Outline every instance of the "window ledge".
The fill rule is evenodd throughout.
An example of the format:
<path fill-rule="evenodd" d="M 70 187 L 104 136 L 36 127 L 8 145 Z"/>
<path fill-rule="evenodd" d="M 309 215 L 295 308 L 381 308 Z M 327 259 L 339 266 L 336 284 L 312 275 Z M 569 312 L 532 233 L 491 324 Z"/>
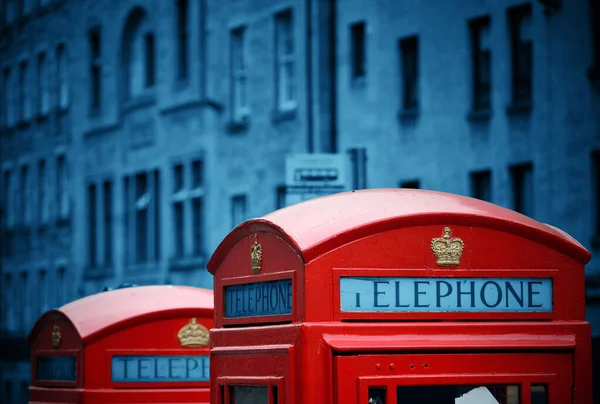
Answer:
<path fill-rule="evenodd" d="M 354 89 L 360 89 L 365 87 L 366 85 L 366 79 L 365 75 L 361 75 L 363 76 L 356 76 L 351 78 L 351 88 Z"/>
<path fill-rule="evenodd" d="M 68 218 L 60 218 L 56 220 L 56 226 L 60 228 L 65 228 L 70 226 L 70 219 Z"/>
<path fill-rule="evenodd" d="M 520 101 L 518 102 L 514 102 L 510 104 L 506 107 L 506 111 L 508 115 L 512 116 L 517 115 L 521 115 L 530 114 L 532 110 L 532 105 L 531 101 Z"/>
<path fill-rule="evenodd" d="M 398 112 L 397 116 L 400 122 L 404 122 L 413 121 L 417 119 L 420 115 L 420 108 L 418 107 L 414 107 L 412 108 L 403 108 Z"/>
<path fill-rule="evenodd" d="M 487 108 L 479 108 L 475 109 L 475 108 L 471 110 L 470 110 L 467 116 L 467 119 L 471 122 L 477 122 L 488 121 L 493 117 L 493 113 L 491 109 Z"/>
<path fill-rule="evenodd" d="M 113 271 L 112 267 L 86 267 L 84 271 L 84 276 L 83 274 L 85 280 L 100 280 L 108 278 L 113 275 Z"/>
<path fill-rule="evenodd" d="M 277 109 L 273 110 L 272 114 L 271 115 L 271 119 L 273 124 L 278 124 L 285 121 L 290 121 L 296 119 L 297 115 L 297 109 L 295 106 L 294 108 L 285 110 Z"/>
<path fill-rule="evenodd" d="M 128 112 L 137 109 L 147 107 L 155 103 L 155 97 L 153 93 L 149 94 L 145 94 L 135 97 L 124 102 L 123 107 L 123 111 Z"/>
<path fill-rule="evenodd" d="M 247 115 L 235 120 L 233 119 L 227 123 L 226 130 L 229 134 L 238 134 L 243 132 L 246 133 L 250 126 L 250 119 Z"/>
<path fill-rule="evenodd" d="M 179 271 L 188 271 L 196 269 L 203 269 L 206 265 L 206 261 L 205 256 L 201 255 L 201 256 L 176 257 L 172 257 L 169 261 L 169 270 L 176 272 Z"/>
<path fill-rule="evenodd" d="M 44 113 L 39 113 L 36 118 L 36 119 L 38 123 L 44 123 L 48 121 L 49 117 L 48 113 L 46 112 Z"/>
<path fill-rule="evenodd" d="M 17 127 L 19 129 L 27 129 L 30 125 L 29 119 L 23 119 L 18 122 Z"/>

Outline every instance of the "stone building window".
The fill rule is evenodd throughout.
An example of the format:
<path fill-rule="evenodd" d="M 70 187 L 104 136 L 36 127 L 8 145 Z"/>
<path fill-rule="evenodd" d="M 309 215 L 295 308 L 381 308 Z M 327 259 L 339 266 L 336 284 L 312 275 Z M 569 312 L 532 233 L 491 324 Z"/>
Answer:
<path fill-rule="evenodd" d="M 596 83 L 600 82 L 600 2 L 596 0 L 589 0 L 590 12 L 590 18 L 592 34 L 592 40 L 593 64 L 588 73 L 591 81 Z"/>
<path fill-rule="evenodd" d="M 492 200 L 491 172 L 490 170 L 484 170 L 470 173 L 471 192 L 471 196 L 475 198 L 489 202 L 493 201 Z"/>
<path fill-rule="evenodd" d="M 198 159 L 192 161 L 190 165 L 180 163 L 175 165 L 173 169 L 173 187 L 172 202 L 174 234 L 174 258 L 182 258 L 186 256 L 201 257 L 203 253 L 204 198 L 204 166 L 203 161 Z M 185 247 L 191 245 L 191 250 Z M 189 222 L 192 226 L 186 226 Z"/>
<path fill-rule="evenodd" d="M 280 209 L 286 207 L 286 186 L 284 185 L 280 185 L 276 187 L 276 201 L 275 206 L 276 204 L 276 209 Z"/>
<path fill-rule="evenodd" d="M 469 21 L 469 25 L 471 44 L 472 72 L 472 90 L 473 92 L 472 107 L 474 111 L 483 110 L 489 110 L 491 102 L 491 58 L 490 35 L 490 16 L 486 16 Z"/>
<path fill-rule="evenodd" d="M 189 60 L 188 56 L 189 38 L 188 6 L 188 0 L 176 0 L 176 26 L 177 44 L 176 42 L 177 50 L 177 76 L 180 81 L 185 81 L 188 77 L 188 66 Z"/>
<path fill-rule="evenodd" d="M 276 87 L 277 93 L 277 105 L 279 110 L 283 111 L 295 109 L 297 105 L 297 68 L 294 38 L 294 26 L 293 11 L 290 9 L 279 13 L 275 15 L 276 37 L 276 59 L 277 63 L 276 76 L 277 83 Z"/>
<path fill-rule="evenodd" d="M 67 110 L 69 103 L 68 72 L 68 66 L 66 50 L 64 44 L 59 44 L 56 49 L 56 80 L 58 88 L 57 95 L 57 103 L 60 110 Z"/>
<path fill-rule="evenodd" d="M 19 121 L 22 123 L 27 122 L 31 117 L 31 100 L 29 76 L 29 66 L 27 61 L 22 61 L 19 65 L 19 78 L 18 76 L 19 84 Z"/>
<path fill-rule="evenodd" d="M 19 331 L 22 333 L 27 333 L 29 328 L 29 321 L 31 299 L 29 280 L 29 274 L 25 271 L 20 273 L 20 282 L 19 287 L 18 302 L 13 300 L 13 304 L 17 305 L 19 313 Z M 19 301 L 22 304 L 18 304 Z"/>
<path fill-rule="evenodd" d="M 98 266 L 97 247 L 97 229 L 98 225 L 97 214 L 97 187 L 94 183 L 88 185 L 88 193 L 87 202 L 88 209 L 87 213 L 88 221 L 88 264 L 90 268 L 95 268 Z"/>
<path fill-rule="evenodd" d="M 4 212 L 4 221 L 3 226 L 9 229 L 14 227 L 14 212 L 15 204 L 13 190 L 13 176 L 11 170 L 5 170 L 3 174 L 3 180 L 2 184 L 3 190 L 3 204 L 2 208 Z"/>
<path fill-rule="evenodd" d="M 49 282 L 46 269 L 41 269 L 39 272 L 38 289 L 39 287 L 38 305 L 37 316 L 39 316 L 46 311 L 50 309 L 49 304 Z"/>
<path fill-rule="evenodd" d="M 132 99 L 144 95 L 146 91 L 154 86 L 156 70 L 155 67 L 155 38 L 147 13 L 141 8 L 137 7 L 130 12 L 126 21 L 124 33 L 122 63 L 124 79 L 125 99 Z"/>
<path fill-rule="evenodd" d="M 67 276 L 66 271 L 64 267 L 59 267 L 56 275 L 57 279 L 56 283 L 55 306 L 59 307 L 63 305 L 67 302 L 68 294 Z"/>
<path fill-rule="evenodd" d="M 90 87 L 90 111 L 96 113 L 101 109 L 102 101 L 102 62 L 101 31 L 100 27 L 96 26 L 90 30 L 88 35 L 89 45 L 89 58 L 90 79 L 89 83 Z"/>
<path fill-rule="evenodd" d="M 242 122 L 248 115 L 248 101 L 247 97 L 248 93 L 247 88 L 247 62 L 245 52 L 245 27 L 240 27 L 231 31 L 231 70 L 232 74 L 231 81 L 231 87 L 233 115 L 233 122 Z"/>
<path fill-rule="evenodd" d="M 419 189 L 421 188 L 419 180 L 409 180 L 405 181 L 402 181 L 399 185 L 400 188 L 407 189 Z"/>
<path fill-rule="evenodd" d="M 113 248 L 112 248 L 114 239 L 113 228 L 113 195 L 112 180 L 104 180 L 102 186 L 102 192 L 103 202 L 102 207 L 103 225 L 104 223 L 103 232 L 103 263 L 105 268 L 111 268 L 113 264 Z"/>
<path fill-rule="evenodd" d="M 124 177 L 125 221 L 126 255 L 125 255 L 126 265 L 146 264 L 159 261 L 161 255 L 160 246 L 160 172 L 156 170 L 151 170 Z"/>
<path fill-rule="evenodd" d="M 45 226 L 48 222 L 49 217 L 48 204 L 48 185 L 46 164 L 45 160 L 41 159 L 38 164 L 38 195 L 37 199 L 38 209 L 38 219 L 40 226 Z"/>
<path fill-rule="evenodd" d="M 350 25 L 351 49 L 350 47 L 351 61 L 351 71 L 352 79 L 364 78 L 366 74 L 366 25 L 363 21 Z"/>
<path fill-rule="evenodd" d="M 245 194 L 238 194 L 240 195 L 235 195 L 231 197 L 231 207 L 232 229 L 247 219 L 247 198 Z"/>
<path fill-rule="evenodd" d="M 37 88 L 38 86 L 38 115 L 43 117 L 47 115 L 49 111 L 50 107 L 49 79 L 48 74 L 48 66 L 45 51 L 38 54 Z"/>
<path fill-rule="evenodd" d="M 510 167 L 511 180 L 512 184 L 513 204 L 513 209 L 518 212 L 530 217 L 533 217 L 534 211 L 534 195 L 533 172 L 533 165 L 530 163 L 523 163 L 525 164 L 514 165 Z"/>
<path fill-rule="evenodd" d="M 532 100 L 532 77 L 533 61 L 532 63 L 533 49 L 532 34 L 531 29 L 532 19 L 531 4 L 525 4 L 525 5 L 514 7 L 508 9 L 508 17 L 510 37 L 511 63 L 512 103 L 513 107 L 530 107 Z"/>
<path fill-rule="evenodd" d="M 56 209 L 57 220 L 60 222 L 68 220 L 70 213 L 70 206 L 68 190 L 68 175 L 67 164 L 65 156 L 63 155 L 57 157 L 56 168 Z"/>
<path fill-rule="evenodd" d="M 88 263 L 91 270 L 102 268 L 107 271 L 111 269 L 113 264 L 112 255 L 114 238 L 113 229 L 113 195 L 112 182 L 109 178 L 101 181 L 91 181 L 88 185 Z"/>
<path fill-rule="evenodd" d="M 419 45 L 419 41 L 417 36 L 412 36 L 410 37 L 404 38 L 399 41 L 399 49 L 402 69 L 401 74 L 402 75 L 401 79 L 402 109 L 405 111 L 417 110 L 419 106 L 419 94 L 418 87 L 419 65 L 418 61 Z"/>
<path fill-rule="evenodd" d="M 27 226 L 31 224 L 31 219 L 29 191 L 30 182 L 29 177 L 29 168 L 26 164 L 21 167 L 21 172 L 19 188 L 19 199 L 18 203 L 19 213 L 18 217 L 19 217 L 22 225 Z"/>
<path fill-rule="evenodd" d="M 13 127 L 15 122 L 14 101 L 14 89 L 12 77 L 10 68 L 6 67 L 3 72 L 2 93 L 4 126 L 8 128 Z"/>
<path fill-rule="evenodd" d="M 594 206 L 594 220 L 595 224 L 594 231 L 593 245 L 596 249 L 600 248 L 600 151 L 598 150 L 592 153 L 592 162 L 593 186 L 594 192 L 593 196 Z"/>

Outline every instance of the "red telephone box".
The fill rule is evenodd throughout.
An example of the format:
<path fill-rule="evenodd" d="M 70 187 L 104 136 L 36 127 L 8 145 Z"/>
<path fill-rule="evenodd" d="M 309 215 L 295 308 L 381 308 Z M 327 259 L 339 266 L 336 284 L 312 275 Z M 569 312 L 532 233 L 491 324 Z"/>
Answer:
<path fill-rule="evenodd" d="M 215 325 L 211 332 L 211 404 L 380 404 L 413 403 L 591 404 L 591 329 L 584 316 L 584 266 L 591 254 L 566 233 L 504 208 L 472 198 L 422 190 L 381 189 L 344 193 L 307 201 L 243 223 L 226 236 L 207 265 L 214 275 Z"/>
<path fill-rule="evenodd" d="M 32 383 L 29 394 L 30 403 L 209 403 L 209 330 L 213 323 L 213 291 L 190 287 L 164 286 L 145 286 L 110 291 L 83 298 L 43 314 L 34 326 L 28 339 L 32 349 Z"/>

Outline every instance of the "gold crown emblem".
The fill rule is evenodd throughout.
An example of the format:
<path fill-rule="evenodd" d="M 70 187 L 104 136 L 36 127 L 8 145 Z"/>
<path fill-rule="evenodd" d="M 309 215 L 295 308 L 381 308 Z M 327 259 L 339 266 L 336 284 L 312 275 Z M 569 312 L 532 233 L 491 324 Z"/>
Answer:
<path fill-rule="evenodd" d="M 56 323 L 53 327 L 52 332 L 52 345 L 54 349 L 58 349 L 60 347 L 61 341 L 61 334 L 59 326 Z"/>
<path fill-rule="evenodd" d="M 182 347 L 204 347 L 208 345 L 209 337 L 209 332 L 205 327 L 201 325 L 196 323 L 196 318 L 192 318 L 188 324 L 181 328 L 177 335 L 179 340 Z"/>
<path fill-rule="evenodd" d="M 256 275 L 260 272 L 261 267 L 262 253 L 262 246 L 258 243 L 257 239 L 257 235 L 255 233 L 254 239 L 254 243 L 251 247 L 250 253 L 252 273 Z"/>
<path fill-rule="evenodd" d="M 449 227 L 445 227 L 441 238 L 433 238 L 431 241 L 431 249 L 436 257 L 438 266 L 456 266 L 460 264 L 460 260 L 464 247 L 464 242 L 459 238 L 451 238 L 451 230 Z"/>

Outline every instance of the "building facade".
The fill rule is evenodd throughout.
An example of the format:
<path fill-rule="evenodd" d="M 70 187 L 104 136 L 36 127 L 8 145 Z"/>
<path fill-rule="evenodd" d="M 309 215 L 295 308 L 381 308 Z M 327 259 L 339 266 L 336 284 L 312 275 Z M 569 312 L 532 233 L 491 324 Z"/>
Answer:
<path fill-rule="evenodd" d="M 29 373 L 26 336 L 36 318 L 47 309 L 124 282 L 140 284 L 173 283 L 212 288 L 212 278 L 205 268 L 207 258 L 225 235 L 244 219 L 260 216 L 285 205 L 285 158 L 290 153 L 339 153 L 349 158 L 354 188 L 396 187 L 423 188 L 469 195 L 508 207 L 568 231 L 595 254 L 600 223 L 600 142 L 600 12 L 595 1 L 460 0 L 460 8 L 448 1 L 336 0 L 1 0 L 1 141 L 0 145 L 2 220 L 1 402 L 25 402 Z M 595 257 L 586 269 L 590 282 L 588 304 L 595 335 L 600 336 L 600 310 L 593 285 L 600 276 L 600 261 Z"/>

